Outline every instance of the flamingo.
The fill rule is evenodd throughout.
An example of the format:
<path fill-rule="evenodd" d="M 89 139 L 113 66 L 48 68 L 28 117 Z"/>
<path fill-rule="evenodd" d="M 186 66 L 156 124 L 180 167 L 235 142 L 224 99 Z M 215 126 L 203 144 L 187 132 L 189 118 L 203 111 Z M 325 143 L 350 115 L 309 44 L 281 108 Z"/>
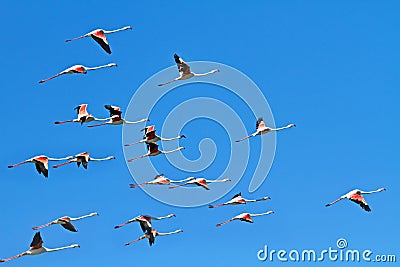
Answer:
<path fill-rule="evenodd" d="M 160 174 L 155 176 L 154 180 L 151 181 L 138 184 L 130 184 L 130 188 L 135 188 L 140 187 L 144 185 L 169 185 L 172 183 L 179 183 L 187 181 L 189 179 L 191 179 L 191 177 L 181 180 L 170 180 L 170 179 L 165 177 L 164 174 Z"/>
<path fill-rule="evenodd" d="M 255 202 L 267 200 L 270 200 L 270 197 L 264 197 L 260 199 L 251 200 L 243 198 L 241 195 L 241 193 L 237 193 L 239 194 L 234 195 L 230 201 L 224 203 L 213 205 L 209 205 L 209 208 L 214 208 L 222 206 L 230 205 L 234 205 L 245 204 L 248 202 Z"/>
<path fill-rule="evenodd" d="M 77 110 L 78 116 L 78 118 L 72 120 L 60 121 L 53 122 L 56 124 L 62 124 L 72 122 L 82 123 L 80 124 L 87 123 L 93 121 L 104 121 L 108 120 L 108 118 L 104 119 L 100 119 L 96 118 L 92 115 L 87 112 L 87 108 L 88 104 L 82 104 L 73 109 L 76 110 Z"/>
<path fill-rule="evenodd" d="M 274 214 L 274 212 L 273 211 L 269 211 L 267 212 L 258 214 L 242 213 L 224 222 L 220 223 L 219 222 L 216 226 L 218 227 L 226 224 L 235 220 L 238 220 L 250 223 L 253 223 L 253 221 L 252 217 L 267 215 Z"/>
<path fill-rule="evenodd" d="M 149 233 L 147 233 L 135 240 L 127 243 L 125 243 L 125 246 L 131 245 L 132 244 L 143 239 L 148 238 L 150 246 L 151 246 L 154 244 L 156 236 L 163 236 L 180 233 L 181 232 L 183 232 L 184 231 L 180 229 L 172 232 L 163 233 L 159 232 L 155 229 L 154 229 Z"/>
<path fill-rule="evenodd" d="M 169 215 L 161 217 L 154 217 L 147 215 L 141 215 L 134 217 L 136 218 L 131 219 L 124 223 L 116 226 L 115 225 L 114 229 L 117 229 L 122 227 L 128 224 L 135 222 L 139 222 L 141 228 L 143 232 L 151 233 L 152 227 L 151 221 L 154 220 L 161 220 L 177 216 L 174 214 L 169 214 Z"/>
<path fill-rule="evenodd" d="M 110 34 L 121 31 L 127 30 L 133 28 L 130 26 L 126 26 L 119 29 L 107 31 L 102 29 L 97 29 L 85 34 L 85 35 L 70 39 L 66 40 L 66 42 L 71 42 L 71 41 L 83 38 L 89 37 L 89 36 L 93 38 L 108 54 L 111 54 L 111 50 L 108 41 L 106 37 L 106 34 Z"/>
<path fill-rule="evenodd" d="M 137 124 L 137 123 L 149 121 L 148 118 L 145 118 L 138 121 L 133 122 L 131 121 L 127 121 L 122 118 L 122 113 L 121 108 L 117 106 L 105 105 L 105 107 L 110 113 L 110 117 L 108 122 L 100 124 L 90 125 L 87 127 L 95 127 L 107 125 L 112 125 L 131 124 Z"/>
<path fill-rule="evenodd" d="M 370 212 L 371 210 L 369 206 L 363 196 L 363 194 L 371 194 L 387 190 L 384 188 L 379 188 L 379 189 L 372 191 L 362 191 L 359 189 L 355 189 L 342 196 L 338 199 L 332 202 L 325 205 L 327 207 L 332 205 L 346 198 L 360 205 L 365 211 Z"/>
<path fill-rule="evenodd" d="M 170 138 L 164 138 L 156 135 L 156 131 L 154 125 L 150 126 L 148 126 L 141 130 L 145 132 L 144 139 L 141 140 L 137 142 L 129 144 L 124 145 L 127 146 L 131 146 L 136 144 L 143 143 L 143 142 L 147 144 L 151 143 L 155 143 L 161 140 L 162 141 L 170 141 L 179 139 L 183 138 L 187 138 L 186 137 L 185 135 L 180 135 L 176 137 Z"/>
<path fill-rule="evenodd" d="M 128 158 L 128 162 L 130 162 L 146 157 L 152 156 L 156 156 L 160 154 L 167 154 L 171 153 L 185 149 L 184 147 L 179 147 L 176 149 L 168 151 L 163 151 L 158 149 L 158 145 L 154 143 L 149 143 L 151 144 L 147 144 L 148 153 L 144 155 L 135 158 L 129 159 Z"/>
<path fill-rule="evenodd" d="M 87 215 L 81 216 L 82 217 L 73 218 L 68 216 L 64 216 L 43 225 L 33 227 L 32 229 L 34 230 L 38 230 L 43 228 L 46 227 L 50 226 L 54 224 L 59 224 L 64 228 L 68 230 L 73 232 L 77 232 L 76 228 L 74 226 L 71 222 L 71 221 L 75 221 L 83 219 L 89 217 L 96 216 L 100 215 L 96 212 L 94 212 Z"/>
<path fill-rule="evenodd" d="M 239 140 L 236 140 L 236 142 L 240 142 L 254 136 L 259 135 L 265 134 L 270 132 L 277 131 L 297 126 L 294 124 L 290 124 L 286 126 L 279 128 L 271 128 L 266 126 L 263 120 L 263 118 L 259 118 L 256 123 L 256 132 L 250 135 Z"/>
<path fill-rule="evenodd" d="M 48 178 L 48 162 L 51 161 L 56 161 L 69 160 L 73 158 L 74 157 L 70 156 L 62 158 L 51 158 L 44 155 L 39 155 L 41 156 L 36 156 L 32 158 L 26 160 L 22 162 L 14 164 L 8 166 L 8 168 L 12 168 L 23 164 L 30 163 L 34 163 L 37 171 L 39 174 L 43 174 L 45 176 L 44 177 Z"/>
<path fill-rule="evenodd" d="M 68 246 L 58 248 L 50 249 L 42 246 L 43 242 L 43 241 L 40 235 L 40 232 L 38 232 L 34 235 L 32 243 L 31 241 L 29 250 L 26 251 L 10 258 L 5 259 L 1 259 L 0 262 L 5 262 L 19 258 L 23 256 L 37 255 L 42 254 L 48 252 L 53 252 L 65 249 L 73 248 L 77 248 L 81 247 L 77 244 L 75 244 Z"/>
<path fill-rule="evenodd" d="M 116 158 L 113 156 L 109 156 L 105 158 L 102 158 L 98 159 L 90 157 L 90 153 L 88 152 L 83 152 L 73 156 L 73 158 L 72 159 L 64 163 L 52 166 L 54 167 L 52 168 L 57 168 L 76 162 L 78 167 L 80 167 L 81 163 L 82 165 L 86 170 L 87 168 L 89 160 L 90 161 L 104 161 L 114 159 Z"/>
<path fill-rule="evenodd" d="M 82 65 L 75 65 L 66 69 L 59 73 L 51 77 L 39 81 L 39 83 L 43 83 L 62 75 L 67 74 L 75 74 L 73 73 L 87 74 L 87 71 L 96 70 L 98 69 L 112 67 L 117 66 L 117 64 L 115 63 L 110 63 L 108 64 L 95 67 L 86 67 Z"/>
<path fill-rule="evenodd" d="M 215 69 L 205 73 L 199 74 L 191 72 L 190 67 L 187 63 L 182 60 L 177 54 L 174 54 L 174 58 L 176 63 L 177 64 L 180 75 L 181 76 L 165 83 L 159 84 L 157 85 L 159 86 L 163 86 L 179 80 L 184 80 L 197 76 L 203 76 L 215 73 L 220 71 L 217 69 Z"/>
<path fill-rule="evenodd" d="M 219 183 L 231 181 L 229 178 L 227 178 L 219 180 L 208 180 L 204 178 L 200 178 L 190 177 L 187 179 L 190 181 L 188 181 L 183 184 L 174 186 L 170 186 L 169 188 L 175 188 L 184 186 L 192 184 L 203 187 L 204 188 L 207 190 L 210 190 L 207 183 Z"/>

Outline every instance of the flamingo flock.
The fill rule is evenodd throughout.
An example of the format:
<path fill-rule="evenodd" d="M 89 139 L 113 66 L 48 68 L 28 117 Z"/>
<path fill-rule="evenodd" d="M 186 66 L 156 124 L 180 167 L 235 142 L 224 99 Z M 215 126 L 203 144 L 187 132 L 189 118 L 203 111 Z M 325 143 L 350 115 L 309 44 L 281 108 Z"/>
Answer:
<path fill-rule="evenodd" d="M 56 169 L 74 163 L 87 169 L 89 162 L 96 162 L 114 160 L 115 156 L 109 156 L 102 158 L 92 158 L 89 152 L 83 152 L 78 154 L 59 158 L 48 157 L 44 155 L 36 156 L 15 164 L 9 165 L 8 168 L 13 168 L 28 163 L 34 163 L 37 172 L 47 178 L 49 174 L 49 161 L 65 161 L 51 167 Z M 148 118 L 143 118 L 137 121 L 127 121 L 122 116 L 121 107 L 110 105 L 103 106 L 109 113 L 108 118 L 98 118 L 87 112 L 88 104 L 80 104 L 75 108 L 78 116 L 74 119 L 53 122 L 56 124 L 77 123 L 83 124 L 95 121 L 102 123 L 89 125 L 89 128 L 110 125 L 135 124 L 148 122 Z M 169 232 L 160 232 L 153 227 L 153 221 L 160 221 L 177 216 L 171 213 L 165 216 L 156 217 L 148 215 L 139 215 L 113 228 L 117 229 L 132 223 L 139 223 L 141 229 L 144 234 L 132 241 L 125 243 L 127 246 L 147 238 L 151 247 L 154 243 L 156 237 L 178 234 L 184 231 L 180 229 Z M 169 151 L 160 150 L 157 142 L 184 139 L 186 135 L 180 135 L 170 138 L 162 137 L 156 134 L 156 130 L 154 124 L 143 128 L 144 135 L 141 140 L 124 145 L 128 147 L 141 143 L 145 144 L 148 153 L 134 158 L 128 159 L 127 162 L 133 162 L 142 158 L 177 152 L 186 149 L 182 146 Z M 159 173 L 153 180 L 136 184 L 129 184 L 130 188 L 137 188 L 147 185 L 168 185 L 170 189 L 191 186 L 210 190 L 209 184 L 231 182 L 230 178 L 212 180 L 201 178 L 190 177 L 179 180 L 172 180 Z M 52 249 L 44 247 L 40 232 L 36 232 L 28 250 L 9 258 L 1 259 L 0 262 L 5 262 L 25 256 L 42 254 L 48 252 L 54 252 L 71 248 L 80 248 L 77 244 Z M 111 54 L 111 49 L 107 38 L 109 34 L 132 29 L 131 25 L 114 30 L 97 29 L 80 36 L 65 41 L 67 42 L 90 37 L 101 46 L 106 53 Z M 174 53 L 174 60 L 177 65 L 180 76 L 157 86 L 163 86 L 177 81 L 190 79 L 194 77 L 210 75 L 220 71 L 215 69 L 205 73 L 192 73 L 190 66 L 178 55 Z M 32 227 L 35 231 L 58 224 L 65 229 L 72 232 L 78 232 L 72 222 L 99 215 L 96 211 L 79 217 L 63 216 L 42 225 Z M 370 213 L 371 209 L 363 195 L 381 192 L 386 188 L 380 188 L 373 191 L 352 190 L 338 199 L 325 205 L 331 206 L 344 199 L 348 199 L 361 206 L 361 208 Z M 116 67 L 116 63 L 109 64 L 93 67 L 86 67 L 82 65 L 74 65 L 48 78 L 38 81 L 43 83 L 65 74 L 85 74 L 89 71 L 98 69 Z M 256 199 L 246 199 L 239 192 L 228 201 L 208 206 L 213 209 L 224 206 L 235 206 L 270 200 L 269 195 Z M 280 128 L 272 128 L 267 126 L 262 118 L 258 118 L 255 132 L 243 138 L 236 140 L 236 142 L 241 142 L 252 137 L 291 128 L 297 126 L 292 123 Z M 259 217 L 274 214 L 274 210 L 261 213 L 251 213 L 247 212 L 241 213 L 225 221 L 216 224 L 217 228 L 233 221 L 241 221 L 253 224 L 253 217 Z"/>

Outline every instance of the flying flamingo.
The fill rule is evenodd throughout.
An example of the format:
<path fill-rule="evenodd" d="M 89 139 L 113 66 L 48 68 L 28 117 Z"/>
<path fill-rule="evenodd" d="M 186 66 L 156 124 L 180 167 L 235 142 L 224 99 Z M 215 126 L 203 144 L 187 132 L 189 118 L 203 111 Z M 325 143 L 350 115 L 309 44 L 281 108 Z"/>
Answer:
<path fill-rule="evenodd" d="M 89 36 L 93 38 L 108 54 L 111 54 L 111 50 L 107 39 L 106 36 L 106 34 L 110 34 L 121 31 L 127 30 L 133 28 L 130 26 L 125 26 L 125 27 L 115 30 L 106 31 L 106 30 L 101 29 L 97 29 L 90 32 L 82 36 L 66 40 L 66 42 L 68 42 L 79 39 L 89 37 Z"/>
<path fill-rule="evenodd" d="M 135 124 L 143 122 L 149 121 L 148 118 L 145 118 L 138 121 L 133 122 L 131 121 L 127 121 L 122 118 L 122 113 L 121 108 L 117 106 L 105 105 L 105 107 L 110 113 L 110 117 L 108 122 L 100 124 L 90 125 L 87 127 L 95 127 L 107 125 L 112 125 L 131 124 Z"/>
<path fill-rule="evenodd" d="M 131 245 L 132 244 L 143 239 L 148 238 L 150 246 L 151 246 L 154 244 L 156 236 L 163 236 L 180 233 L 181 232 L 183 232 L 184 231 L 180 229 L 172 232 L 162 233 L 158 232 L 156 229 L 152 229 L 150 233 L 147 233 L 135 240 L 127 243 L 125 243 L 125 246 Z"/>
<path fill-rule="evenodd" d="M 100 215 L 96 212 L 76 218 L 74 218 L 67 216 L 61 217 L 51 222 L 47 223 L 43 225 L 33 227 L 32 229 L 34 230 L 38 230 L 42 228 L 50 226 L 54 224 L 59 224 L 64 228 L 68 230 L 73 232 L 77 232 L 76 228 L 74 226 L 71 222 L 71 221 L 75 221 L 80 220 L 85 218 Z"/>
<path fill-rule="evenodd" d="M 189 179 L 191 179 L 191 177 L 181 180 L 170 180 L 170 179 L 165 177 L 164 174 L 160 174 L 155 176 L 154 180 L 151 181 L 138 184 L 130 184 L 130 188 L 135 188 L 140 187 L 144 185 L 169 185 L 172 183 L 179 183 L 187 181 Z"/>
<path fill-rule="evenodd" d="M 43 80 L 39 81 L 39 83 L 43 83 L 62 75 L 67 74 L 75 74 L 73 73 L 87 74 L 87 71 L 96 70 L 98 69 L 112 67 L 118 65 L 115 63 L 110 63 L 108 64 L 95 67 L 86 67 L 82 65 L 75 65 L 71 67 L 66 69 L 59 73 L 53 76 Z"/>
<path fill-rule="evenodd" d="M 151 221 L 154 220 L 161 220 L 177 216 L 174 214 L 169 214 L 169 215 L 161 217 L 154 217 L 147 215 L 141 215 L 134 217 L 136 218 L 131 219 L 124 223 L 116 226 L 115 225 L 114 229 L 117 229 L 122 227 L 128 224 L 135 222 L 139 222 L 141 228 L 143 232 L 151 233 L 152 227 Z"/>
<path fill-rule="evenodd" d="M 180 80 L 185 80 L 194 77 L 199 76 L 203 76 L 215 73 L 220 71 L 217 69 L 215 69 L 211 71 L 205 73 L 199 74 L 191 72 L 190 67 L 187 63 L 182 60 L 177 54 L 174 54 L 174 58 L 176 63 L 177 64 L 180 75 L 181 76 L 165 83 L 159 84 L 158 85 L 158 86 L 162 86 Z"/>
<path fill-rule="evenodd" d="M 0 262 L 5 262 L 19 258 L 23 256 L 37 255 L 42 254 L 48 252 L 53 252 L 65 249 L 73 248 L 77 248 L 81 247 L 77 244 L 75 244 L 68 246 L 58 248 L 50 249 L 42 246 L 43 242 L 43 241 L 40 235 L 40 232 L 37 232 L 33 238 L 33 241 L 31 242 L 29 250 L 17 255 L 10 258 L 0 260 Z"/>
<path fill-rule="evenodd" d="M 104 161 L 114 159 L 116 158 L 113 156 L 109 156 L 105 158 L 102 158 L 98 159 L 90 157 L 90 153 L 88 152 L 83 152 L 73 156 L 73 158 L 72 159 L 64 163 L 52 166 L 54 167 L 52 168 L 58 168 L 62 166 L 76 162 L 78 167 L 80 167 L 81 163 L 82 165 L 86 170 L 87 168 L 89 160 L 90 161 Z"/>
<path fill-rule="evenodd" d="M 269 197 L 264 197 L 260 199 L 251 200 L 243 198 L 241 195 L 241 193 L 237 193 L 239 194 L 234 195 L 230 201 L 224 203 L 213 205 L 209 205 L 209 208 L 214 208 L 222 206 L 230 205 L 234 205 L 245 204 L 248 202 L 256 202 L 261 201 L 268 200 L 271 198 Z"/>
<path fill-rule="evenodd" d="M 153 126 L 148 126 L 141 130 L 145 132 L 144 139 L 141 140 L 137 142 L 129 144 L 124 145 L 127 146 L 131 146 L 136 144 L 143 143 L 143 142 L 147 144 L 151 143 L 155 143 L 161 140 L 162 141 L 170 141 L 179 139 L 184 138 L 186 138 L 185 135 L 180 135 L 176 137 L 170 138 L 164 138 L 156 135 L 156 131 L 154 126 L 152 125 Z"/>
<path fill-rule="evenodd" d="M 229 178 L 227 178 L 219 180 L 208 180 L 204 178 L 201 178 L 189 177 L 187 182 L 183 183 L 184 184 L 173 186 L 168 187 L 171 188 L 175 188 L 184 186 L 192 184 L 203 187 L 204 188 L 207 190 L 210 190 L 207 183 L 219 183 L 231 181 Z"/>
<path fill-rule="evenodd" d="M 104 121 L 108 120 L 108 118 L 104 119 L 100 119 L 96 118 L 92 115 L 87 112 L 87 108 L 88 104 L 82 104 L 73 109 L 76 110 L 77 110 L 78 116 L 78 118 L 72 120 L 60 121 L 56 121 L 55 124 L 62 124 L 72 122 L 82 123 L 80 124 L 87 123 L 93 121 Z"/>
<path fill-rule="evenodd" d="M 290 124 L 286 126 L 279 128 L 271 128 L 266 126 L 263 120 L 263 118 L 259 118 L 256 123 L 256 132 L 250 135 L 239 140 L 236 140 L 236 142 L 240 142 L 254 136 L 259 135 L 265 134 L 270 132 L 277 131 L 297 126 L 294 124 Z"/>
<path fill-rule="evenodd" d="M 250 223 L 253 223 L 253 221 L 252 217 L 267 215 L 273 214 L 275 212 L 271 211 L 268 211 L 268 212 L 257 214 L 243 213 L 236 216 L 224 222 L 220 223 L 219 222 L 216 226 L 218 227 L 226 224 L 235 220 L 238 220 Z"/>
<path fill-rule="evenodd" d="M 148 153 L 144 155 L 135 158 L 129 159 L 128 158 L 128 162 L 130 162 L 146 157 L 152 156 L 156 156 L 160 154 L 167 154 L 171 153 L 185 149 L 184 147 L 179 147 L 176 149 L 169 151 L 163 151 L 158 149 L 158 145 L 154 143 L 149 143 L 151 144 L 147 144 Z"/>
<path fill-rule="evenodd" d="M 39 174 L 43 174 L 47 179 L 48 175 L 48 162 L 51 161 L 56 161 L 69 160 L 73 158 L 74 157 L 70 156 L 63 158 L 52 158 L 42 155 L 38 156 L 36 156 L 19 163 L 7 166 L 9 167 L 7 168 L 12 168 L 23 164 L 30 163 L 34 163 L 37 171 L 38 171 Z"/>
<path fill-rule="evenodd" d="M 379 188 L 379 189 L 372 191 L 362 191 L 358 189 L 353 190 L 342 196 L 338 199 L 332 202 L 325 205 L 327 207 L 332 205 L 346 198 L 360 205 L 365 211 L 370 212 L 371 210 L 369 206 L 363 196 L 363 194 L 371 194 L 379 192 L 386 190 L 385 188 Z"/>

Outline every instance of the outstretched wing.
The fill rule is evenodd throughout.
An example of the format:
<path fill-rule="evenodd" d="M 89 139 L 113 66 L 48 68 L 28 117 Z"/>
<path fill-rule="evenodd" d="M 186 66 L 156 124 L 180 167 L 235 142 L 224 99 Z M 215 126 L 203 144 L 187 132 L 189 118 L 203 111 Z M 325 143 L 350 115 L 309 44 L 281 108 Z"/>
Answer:
<path fill-rule="evenodd" d="M 361 194 L 356 193 L 352 195 L 349 199 L 354 202 L 358 204 L 365 210 L 368 212 L 372 211 L 371 210 L 369 206 L 364 198 Z"/>
<path fill-rule="evenodd" d="M 63 223 L 60 225 L 64 228 L 68 230 L 73 232 L 77 232 L 76 228 L 73 225 L 70 221 L 70 219 L 66 217 L 67 218 L 64 218 L 58 219 L 63 222 Z"/>
<path fill-rule="evenodd" d="M 258 119 L 256 123 L 256 129 L 257 131 L 259 127 L 263 127 L 261 128 L 265 127 L 265 124 L 262 117 L 258 118 Z"/>
<path fill-rule="evenodd" d="M 181 75 L 184 74 L 188 74 L 192 71 L 190 71 L 190 66 L 185 62 L 176 54 L 174 54 L 174 58 L 176 63 L 177 63 L 178 69 Z"/>
<path fill-rule="evenodd" d="M 115 116 L 113 115 L 121 116 L 122 114 L 120 107 L 108 105 L 103 106 L 108 110 L 109 110 L 110 114 L 110 117 Z"/>
<path fill-rule="evenodd" d="M 234 199 L 239 196 L 241 196 L 241 192 L 237 194 L 232 197 L 232 199 Z"/>
<path fill-rule="evenodd" d="M 48 169 L 46 169 L 45 165 L 43 163 L 39 162 L 35 162 L 35 166 L 37 171 L 38 171 L 39 175 L 40 174 L 44 173 L 43 174 L 47 179 L 48 175 Z"/>
<path fill-rule="evenodd" d="M 41 237 L 40 232 L 36 232 L 35 236 L 34 236 L 32 241 L 30 245 L 30 248 L 33 249 L 38 249 L 42 247 L 43 241 Z"/>
<path fill-rule="evenodd" d="M 90 35 L 108 54 L 111 54 L 111 50 L 107 39 L 106 36 L 102 30 L 99 30 Z"/>

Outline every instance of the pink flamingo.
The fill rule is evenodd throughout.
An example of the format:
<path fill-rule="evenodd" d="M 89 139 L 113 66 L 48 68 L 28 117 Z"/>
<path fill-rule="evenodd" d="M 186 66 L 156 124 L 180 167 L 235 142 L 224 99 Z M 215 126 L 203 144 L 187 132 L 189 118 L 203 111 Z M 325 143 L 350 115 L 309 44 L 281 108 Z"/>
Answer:
<path fill-rule="evenodd" d="M 161 217 L 155 217 L 147 215 L 141 215 L 134 217 L 136 218 L 131 219 L 124 223 L 116 226 L 115 225 L 114 229 L 117 229 L 122 227 L 128 224 L 135 222 L 139 222 L 141 228 L 143 232 L 147 232 L 149 233 L 151 231 L 152 227 L 151 221 L 154 220 L 161 220 L 177 216 L 174 214 L 169 214 L 169 215 Z"/>
<path fill-rule="evenodd" d="M 36 156 L 32 158 L 26 160 L 22 162 L 14 164 L 8 166 L 8 168 L 12 168 L 23 164 L 30 163 L 34 163 L 37 171 L 39 174 L 43 174 L 47 179 L 48 175 L 48 162 L 51 161 L 59 161 L 72 159 L 74 157 L 70 156 L 62 158 L 52 158 L 42 155 L 39 156 Z"/>
<path fill-rule="evenodd" d="M 148 118 L 145 118 L 135 122 L 124 120 L 122 117 L 122 113 L 121 108 L 117 106 L 105 105 L 105 107 L 110 113 L 110 117 L 108 122 L 100 124 L 90 125 L 87 127 L 95 127 L 107 125 L 112 125 L 131 124 L 135 124 L 143 122 L 149 121 Z"/>
<path fill-rule="evenodd" d="M 183 183 L 184 184 L 173 186 L 168 187 L 171 188 L 175 188 L 184 186 L 192 184 L 195 185 L 200 186 L 206 189 L 206 190 L 210 190 L 208 187 L 208 183 L 219 183 L 232 181 L 228 178 L 227 178 L 219 180 L 208 180 L 204 178 L 201 178 L 189 177 L 187 182 Z"/>
<path fill-rule="evenodd" d="M 236 205 L 245 204 L 249 202 L 255 202 L 267 200 L 270 200 L 270 197 L 264 197 L 260 199 L 251 200 L 243 198 L 241 195 L 241 193 L 237 193 L 239 194 L 234 195 L 230 201 L 224 203 L 213 205 L 209 205 L 209 208 L 214 208 L 229 205 Z"/>
<path fill-rule="evenodd" d="M 109 156 L 105 158 L 98 159 L 90 157 L 90 153 L 88 152 L 83 152 L 76 155 L 70 160 L 64 163 L 53 166 L 53 168 L 57 168 L 76 162 L 78 167 L 80 167 L 81 163 L 82 165 L 86 170 L 87 168 L 89 160 L 90 161 L 104 161 L 114 159 L 116 158 L 113 156 Z"/>
<path fill-rule="evenodd" d="M 50 222 L 43 225 L 33 227 L 32 229 L 34 230 L 38 230 L 55 224 L 59 224 L 60 225 L 64 228 L 68 230 L 73 232 L 77 232 L 76 228 L 74 226 L 71 222 L 71 221 L 75 221 L 83 219 L 89 217 L 96 216 L 100 215 L 96 212 L 92 213 L 90 213 L 90 214 L 75 218 L 67 216 L 64 216 Z"/>
<path fill-rule="evenodd" d="M 233 221 L 238 220 L 250 223 L 253 223 L 253 221 L 252 217 L 267 215 L 273 214 L 275 212 L 271 211 L 268 211 L 268 212 L 257 214 L 243 213 L 236 216 L 224 222 L 220 223 L 219 222 L 216 226 L 218 227 L 226 224 Z"/>
<path fill-rule="evenodd" d="M 66 42 L 68 42 L 79 39 L 88 37 L 92 37 L 108 54 L 111 54 L 111 50 L 108 41 L 106 37 L 106 34 L 110 34 L 121 31 L 127 30 L 133 28 L 130 26 L 126 26 L 124 27 L 119 29 L 107 31 L 102 29 L 97 29 L 85 34 L 85 35 L 70 39 L 66 40 Z"/>
<path fill-rule="evenodd" d="M 135 158 L 129 159 L 128 158 L 128 162 L 130 162 L 143 158 L 151 156 L 156 156 L 162 154 L 167 154 L 171 153 L 185 149 L 184 147 L 179 147 L 176 149 L 169 151 L 163 151 L 158 149 L 158 145 L 154 143 L 151 143 L 147 144 L 148 153 L 144 155 Z"/>
<path fill-rule="evenodd" d="M 29 250 L 26 251 L 10 258 L 5 259 L 1 259 L 0 262 L 5 262 L 19 258 L 23 256 L 30 256 L 42 254 L 48 252 L 54 252 L 59 251 L 65 249 L 73 248 L 77 248 L 81 247 L 77 244 L 75 244 L 68 246 L 58 248 L 50 249 L 42 246 L 43 242 L 43 241 L 40 235 L 40 232 L 37 232 L 34 237 L 32 242 L 31 242 Z"/>
<path fill-rule="evenodd" d="M 266 126 L 262 118 L 259 118 L 256 123 L 256 132 L 250 135 L 239 140 L 236 140 L 236 142 L 240 142 L 254 136 L 259 135 L 265 134 L 273 131 L 277 131 L 297 126 L 294 124 L 290 124 L 284 127 L 278 128 L 271 128 Z"/>
<path fill-rule="evenodd" d="M 155 229 L 154 229 L 149 233 L 147 233 L 135 240 L 127 243 L 125 243 L 125 246 L 131 245 L 132 244 L 143 239 L 148 238 L 150 246 L 151 246 L 154 244 L 156 236 L 163 236 L 180 233 L 181 232 L 183 232 L 184 231 L 180 229 L 172 232 L 163 233 L 159 232 Z"/>
<path fill-rule="evenodd" d="M 363 194 L 371 194 L 384 191 L 385 190 L 387 189 L 383 188 L 379 188 L 379 189 L 372 191 L 362 191 L 358 189 L 355 189 L 342 196 L 338 199 L 330 203 L 326 204 L 327 207 L 332 205 L 346 198 L 360 205 L 365 211 L 370 212 L 371 210 L 368 204 L 365 199 L 364 200 Z"/>
<path fill-rule="evenodd" d="M 144 139 L 140 140 L 140 141 L 129 144 L 124 145 L 126 146 L 130 146 L 141 143 L 145 143 L 147 144 L 151 143 L 155 143 L 161 140 L 162 141 L 170 141 L 179 139 L 183 138 L 187 138 L 186 137 L 185 135 L 180 135 L 176 137 L 170 138 L 164 138 L 157 135 L 156 136 L 156 131 L 154 125 L 150 126 L 148 126 L 141 130 L 145 132 Z"/>
<path fill-rule="evenodd" d="M 182 60 L 177 54 L 174 54 L 174 58 L 176 63 L 177 64 L 180 75 L 181 76 L 165 83 L 159 84 L 157 85 L 159 86 L 163 86 L 179 80 L 184 80 L 192 78 L 192 77 L 203 76 L 219 72 L 219 70 L 217 69 L 204 73 L 200 74 L 192 72 L 191 73 L 190 67 L 187 63 Z"/>
<path fill-rule="evenodd" d="M 81 123 L 81 126 L 83 123 L 87 123 L 93 121 L 104 121 L 108 120 L 108 118 L 104 119 L 100 119 L 96 118 L 92 115 L 87 112 L 87 108 L 88 104 L 81 104 L 74 109 L 77 110 L 78 116 L 76 119 L 63 121 L 57 121 L 53 123 L 58 124 L 62 124 L 72 122 Z"/>
<path fill-rule="evenodd" d="M 95 70 L 103 68 L 107 68 L 117 66 L 117 64 L 115 63 L 110 63 L 108 64 L 95 67 L 86 67 L 82 65 L 75 65 L 71 67 L 66 69 L 59 73 L 53 76 L 43 80 L 39 81 L 39 83 L 43 83 L 60 76 L 66 74 L 74 74 L 78 73 L 83 74 L 87 74 L 87 71 Z"/>
<path fill-rule="evenodd" d="M 164 174 L 160 174 L 155 176 L 154 180 L 151 181 L 138 184 L 130 184 L 130 188 L 135 188 L 140 187 L 144 185 L 169 185 L 172 183 L 179 183 L 187 181 L 189 179 L 191 179 L 191 177 L 181 180 L 170 180 L 170 179 L 165 177 Z"/>

